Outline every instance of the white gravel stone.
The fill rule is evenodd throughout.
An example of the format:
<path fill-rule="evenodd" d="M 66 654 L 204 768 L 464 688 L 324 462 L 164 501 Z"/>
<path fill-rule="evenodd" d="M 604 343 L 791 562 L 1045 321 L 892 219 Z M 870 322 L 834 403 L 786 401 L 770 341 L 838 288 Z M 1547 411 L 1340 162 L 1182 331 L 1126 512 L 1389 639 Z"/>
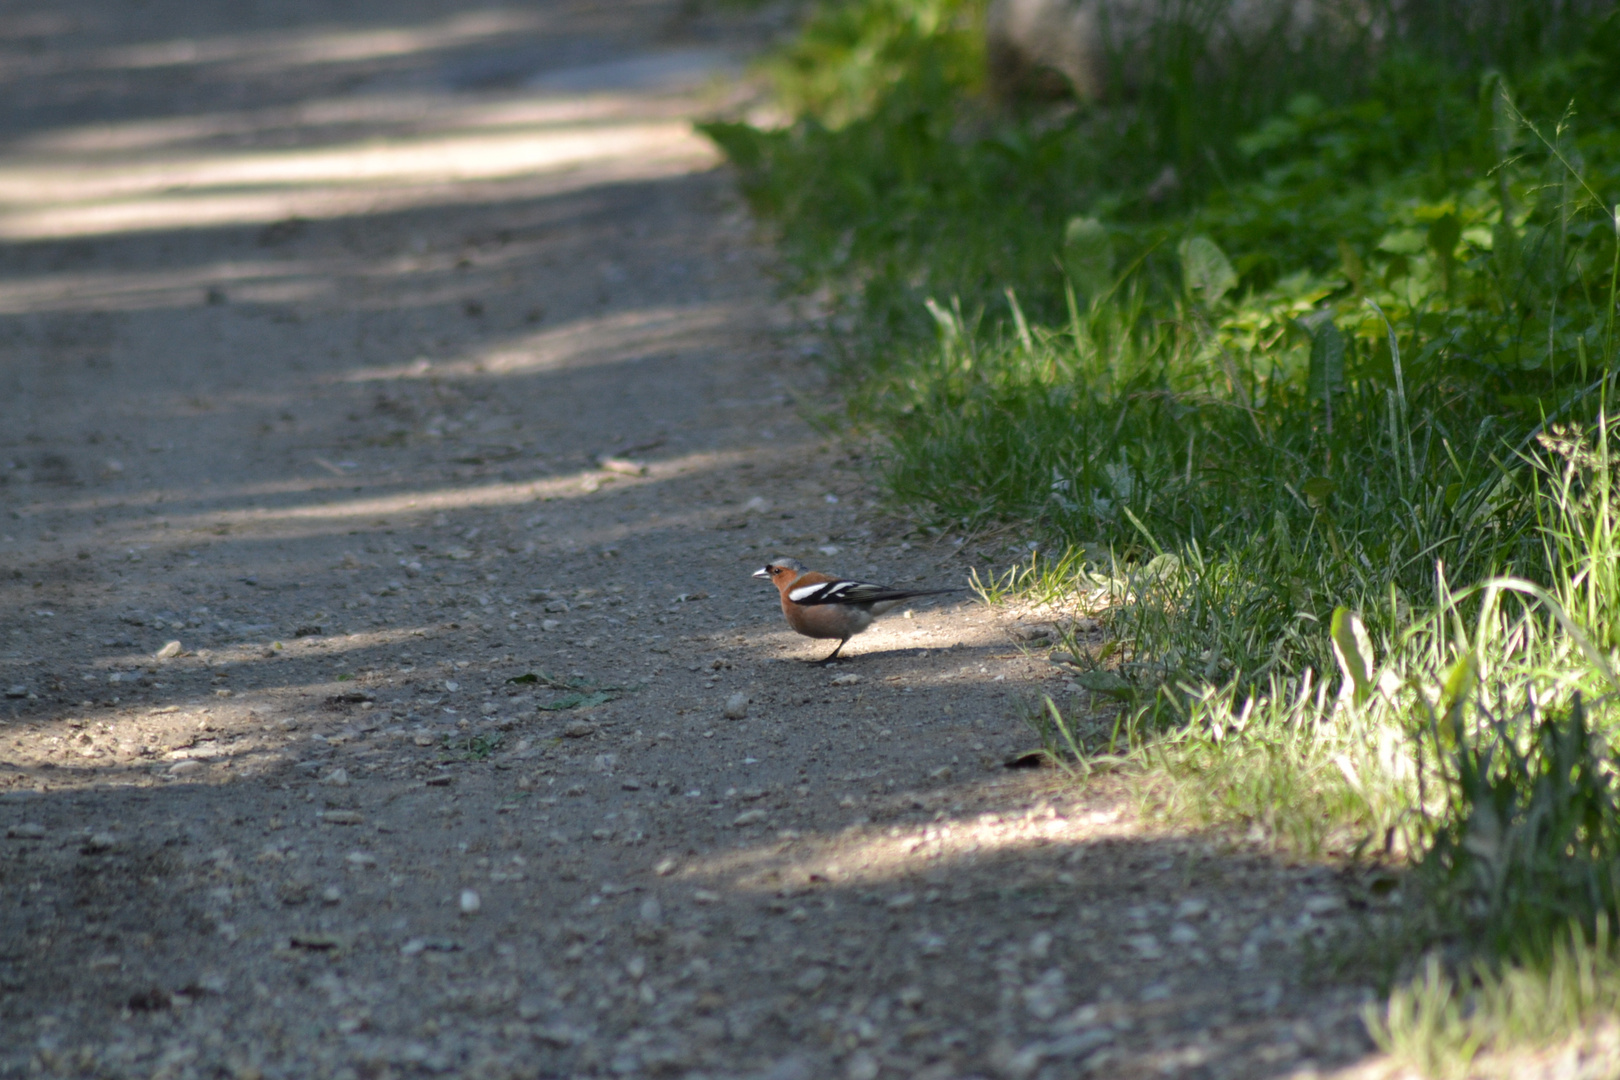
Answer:
<path fill-rule="evenodd" d="M 156 659 L 168 659 L 178 656 L 182 651 L 183 647 L 181 642 L 177 640 L 172 640 L 168 642 L 154 654 Z"/>
<path fill-rule="evenodd" d="M 1170 941 L 1174 944 L 1183 946 L 1195 944 L 1200 940 L 1200 934 L 1195 928 L 1185 922 L 1176 922 L 1170 927 L 1169 934 Z"/>
<path fill-rule="evenodd" d="M 1199 918 L 1208 913 L 1209 907 L 1208 902 L 1200 898 L 1184 898 L 1177 906 L 1175 910 L 1175 918 L 1179 920 L 1186 920 Z"/>
<path fill-rule="evenodd" d="M 794 981 L 795 987 L 803 993 L 812 993 L 820 988 L 826 982 L 828 972 L 825 968 L 818 966 L 811 966 L 803 971 Z"/>
<path fill-rule="evenodd" d="M 1127 943 L 1143 960 L 1156 960 L 1163 957 L 1163 949 L 1157 938 L 1151 934 L 1144 933 L 1131 935 L 1126 939 Z"/>
<path fill-rule="evenodd" d="M 726 719 L 741 720 L 747 716 L 750 703 L 749 695 L 740 691 L 731 695 L 727 700 L 724 707 L 723 714 Z"/>
<path fill-rule="evenodd" d="M 463 915 L 473 915 L 480 911 L 482 904 L 480 894 L 474 889 L 464 889 L 461 893 L 459 899 L 459 908 Z"/>
<path fill-rule="evenodd" d="M 181 777 L 201 771 L 203 767 L 203 762 L 194 759 L 180 760 L 168 768 L 167 775 L 174 777 Z"/>
<path fill-rule="evenodd" d="M 845 1077 L 849 1080 L 876 1080 L 880 1072 L 879 1063 L 871 1053 L 865 1050 L 859 1050 L 849 1056 L 845 1066 Z"/>
<path fill-rule="evenodd" d="M 335 787 L 345 787 L 350 785 L 350 776 L 345 768 L 335 768 L 324 775 L 320 781 L 323 785 Z"/>
<path fill-rule="evenodd" d="M 23 839 L 40 839 L 44 837 L 47 831 L 43 825 L 33 822 L 26 822 L 7 827 L 6 835 L 8 838 Z"/>

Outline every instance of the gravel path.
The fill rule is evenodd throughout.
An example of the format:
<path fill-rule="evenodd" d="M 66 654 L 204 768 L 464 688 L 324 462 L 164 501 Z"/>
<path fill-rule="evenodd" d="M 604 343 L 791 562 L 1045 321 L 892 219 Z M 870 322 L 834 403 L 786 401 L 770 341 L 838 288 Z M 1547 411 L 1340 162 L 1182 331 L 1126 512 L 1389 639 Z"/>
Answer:
<path fill-rule="evenodd" d="M 810 664 L 827 646 L 791 636 L 754 568 L 776 553 L 895 584 L 963 585 L 970 551 L 914 534 L 878 513 L 858 462 L 803 421 L 826 402 L 807 337 L 772 291 L 769 261 L 714 155 L 686 122 L 732 91 L 707 81 L 758 42 L 769 20 L 720 20 L 666 0 L 468 9 L 453 4 L 66 0 L 0 15 L 0 691 L 0 1077 L 620 1077 L 1274 1077 L 1336 1074 L 1370 1052 L 1356 1012 L 1365 991 L 1323 979 L 1325 937 L 1361 907 L 1330 868 L 1294 865 L 1146 826 L 1109 791 L 1002 766 L 1031 741 L 1018 712 L 1031 696 L 1063 690 L 1051 666 L 1008 636 L 1003 615 L 956 597 L 890 615 L 830 669 Z"/>

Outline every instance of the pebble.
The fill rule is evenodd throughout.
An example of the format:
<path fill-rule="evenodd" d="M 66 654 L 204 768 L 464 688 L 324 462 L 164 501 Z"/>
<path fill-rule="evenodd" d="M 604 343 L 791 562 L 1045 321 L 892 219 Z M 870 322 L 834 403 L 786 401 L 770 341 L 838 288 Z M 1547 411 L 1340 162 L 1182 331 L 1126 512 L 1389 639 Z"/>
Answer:
<path fill-rule="evenodd" d="M 6 698 L 25 698 L 28 694 L 28 689 L 26 685 L 22 684 L 16 684 L 8 688 L 5 693 Z"/>
<path fill-rule="evenodd" d="M 865 1050 L 858 1050 L 850 1056 L 846 1063 L 845 1072 L 846 1080 L 876 1080 L 880 1072 L 880 1065 L 871 1053 Z"/>
<path fill-rule="evenodd" d="M 7 827 L 6 836 L 10 838 L 21 839 L 40 839 L 46 835 L 46 830 L 43 825 L 31 821 Z"/>
<path fill-rule="evenodd" d="M 168 659 L 178 656 L 182 651 L 183 646 L 181 642 L 177 640 L 172 640 L 167 643 L 154 654 L 157 659 Z"/>
<path fill-rule="evenodd" d="M 551 632 L 558 630 L 561 624 L 557 619 L 544 619 L 541 623 L 541 630 Z"/>
<path fill-rule="evenodd" d="M 1142 958 L 1148 960 L 1155 960 L 1163 957 L 1163 949 L 1155 935 L 1143 933 L 1128 936 L 1126 941 L 1138 954 Z"/>
<path fill-rule="evenodd" d="M 738 691 L 728 698 L 724 706 L 723 715 L 726 719 L 740 720 L 746 717 L 750 703 L 750 698 L 746 693 Z"/>
<path fill-rule="evenodd" d="M 481 909 L 481 898 L 478 892 L 472 889 L 465 889 L 460 893 L 459 904 L 461 912 L 465 915 L 474 915 Z"/>
<path fill-rule="evenodd" d="M 178 777 L 188 775 L 200 771 L 203 767 L 203 762 L 192 759 L 187 759 L 175 763 L 167 770 L 167 774 L 172 777 Z"/>
<path fill-rule="evenodd" d="M 87 854 L 95 854 L 104 853 L 111 850 L 117 846 L 117 839 L 115 835 L 109 832 L 97 832 L 89 836 L 81 848 L 81 852 Z"/>
<path fill-rule="evenodd" d="M 654 873 L 658 876 L 670 876 L 678 867 L 678 863 L 676 859 L 672 857 L 666 857 L 658 862 L 654 867 Z"/>
<path fill-rule="evenodd" d="M 350 786 L 350 776 L 344 768 L 335 768 L 322 777 L 321 783 L 328 786 L 339 787 Z"/>
<path fill-rule="evenodd" d="M 1201 939 L 1198 931 L 1189 924 L 1182 922 L 1176 922 L 1170 927 L 1169 936 L 1172 943 L 1178 945 L 1191 945 L 1196 943 Z"/>
<path fill-rule="evenodd" d="M 321 898 L 323 903 L 329 905 L 335 905 L 340 903 L 342 899 L 342 891 L 338 886 L 332 885 L 323 890 Z"/>
<path fill-rule="evenodd" d="M 798 976 L 794 984 L 797 989 L 805 993 L 812 993 L 821 987 L 827 979 L 827 970 L 819 966 L 811 966 Z"/>
<path fill-rule="evenodd" d="M 601 460 L 601 469 L 622 475 L 635 476 L 645 475 L 648 471 L 646 465 L 629 459 L 609 457 Z"/>
<path fill-rule="evenodd" d="M 767 812 L 759 808 L 740 813 L 733 821 L 733 826 L 739 828 L 761 823 L 767 819 Z"/>
<path fill-rule="evenodd" d="M 352 810 L 328 810 L 320 817 L 329 824 L 342 825 L 359 825 L 364 823 L 364 816 L 360 812 Z"/>
<path fill-rule="evenodd" d="M 852 673 L 847 673 L 838 675 L 832 678 L 831 684 L 835 686 L 848 686 L 860 683 L 863 679 L 860 675 Z"/>
<path fill-rule="evenodd" d="M 345 859 L 348 864 L 357 869 L 373 866 L 377 863 L 376 857 L 370 853 L 359 851 L 354 851 L 346 854 Z"/>
<path fill-rule="evenodd" d="M 596 729 L 594 725 L 585 721 L 572 721 L 562 731 L 563 736 L 569 738 L 583 738 L 594 734 Z"/>
<path fill-rule="evenodd" d="M 1199 898 L 1186 898 L 1179 903 L 1175 911 L 1175 918 L 1180 919 L 1195 919 L 1207 914 L 1209 907 L 1207 900 Z"/>
<path fill-rule="evenodd" d="M 1309 913 L 1315 915 L 1325 914 L 1339 910 L 1345 906 L 1345 902 L 1342 897 L 1328 894 L 1319 894 L 1307 898 L 1304 903 L 1304 910 Z"/>

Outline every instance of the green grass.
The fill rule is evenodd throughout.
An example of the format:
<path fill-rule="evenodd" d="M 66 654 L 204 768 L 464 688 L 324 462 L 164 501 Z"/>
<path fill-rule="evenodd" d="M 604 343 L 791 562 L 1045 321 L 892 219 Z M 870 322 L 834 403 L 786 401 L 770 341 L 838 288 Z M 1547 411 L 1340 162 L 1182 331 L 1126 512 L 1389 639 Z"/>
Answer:
<path fill-rule="evenodd" d="M 1380 1022 L 1392 1050 L 1443 1073 L 1482 1048 L 1561 1037 L 1590 1020 L 1596 1007 L 1535 1006 L 1530 988 L 1580 983 L 1584 1002 L 1608 1001 L 1618 984 L 1607 929 L 1620 914 L 1620 817 L 1610 785 L 1620 642 L 1620 547 L 1615 536 L 1616 293 L 1620 283 L 1620 14 L 1573 0 L 1419 4 L 1406 35 L 1377 46 L 1362 38 L 1257 43 L 1267 63 L 1204 63 L 1199 52 L 1211 0 L 1181 0 L 1145 49 L 1156 78 L 1103 106 L 992 104 L 976 84 L 973 4 L 936 0 L 827 0 L 776 67 L 796 122 L 774 131 L 719 123 L 706 129 L 738 166 L 755 209 L 777 225 L 792 284 L 832 298 L 850 430 L 876 443 L 876 477 L 894 505 L 931 529 L 1011 533 L 1038 542 L 1036 555 L 981 582 L 988 599 L 1016 596 L 1099 611 L 1108 643 L 1062 642 L 1097 709 L 1031 708 L 1054 757 L 1079 774 L 1124 769 L 1154 811 L 1310 854 L 1402 864 L 1427 906 L 1413 933 L 1466 964 L 1415 976 Z"/>

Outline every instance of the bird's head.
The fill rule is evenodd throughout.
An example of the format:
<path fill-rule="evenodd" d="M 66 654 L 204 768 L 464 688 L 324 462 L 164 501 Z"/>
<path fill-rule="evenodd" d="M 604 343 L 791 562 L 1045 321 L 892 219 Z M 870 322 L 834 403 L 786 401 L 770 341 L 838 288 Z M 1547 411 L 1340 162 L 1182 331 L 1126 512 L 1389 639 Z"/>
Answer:
<path fill-rule="evenodd" d="M 778 584 L 785 580 L 790 582 L 806 572 L 806 567 L 795 559 L 784 557 L 771 562 L 754 572 L 753 577 L 766 579 Z"/>

